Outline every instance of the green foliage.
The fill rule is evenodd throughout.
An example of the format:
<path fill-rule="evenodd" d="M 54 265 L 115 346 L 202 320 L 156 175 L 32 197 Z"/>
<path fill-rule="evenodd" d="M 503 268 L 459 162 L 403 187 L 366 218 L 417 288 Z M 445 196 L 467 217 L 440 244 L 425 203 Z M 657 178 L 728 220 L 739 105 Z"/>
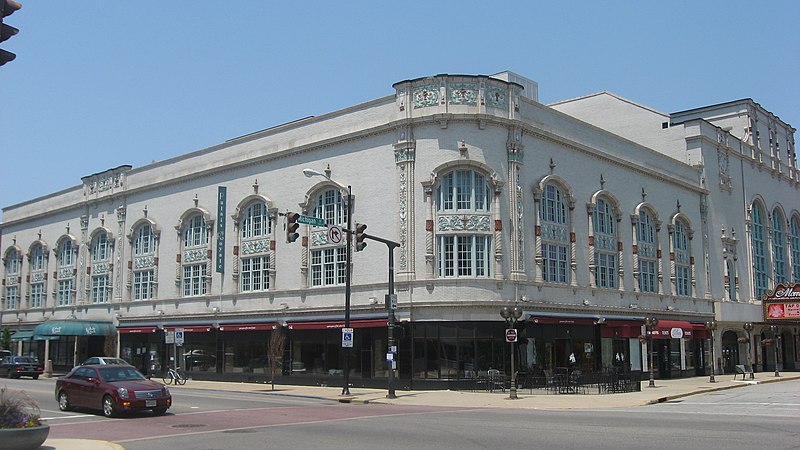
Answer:
<path fill-rule="evenodd" d="M 10 349 L 11 347 L 11 335 L 10 331 L 8 327 L 3 327 L 2 331 L 0 334 L 0 349 Z"/>

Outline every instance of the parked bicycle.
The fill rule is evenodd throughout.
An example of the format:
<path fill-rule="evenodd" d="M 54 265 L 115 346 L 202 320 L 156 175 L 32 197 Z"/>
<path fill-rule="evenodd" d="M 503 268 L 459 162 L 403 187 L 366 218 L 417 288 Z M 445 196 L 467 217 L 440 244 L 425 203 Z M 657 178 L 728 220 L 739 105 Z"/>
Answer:
<path fill-rule="evenodd" d="M 163 374 L 163 382 L 168 385 L 172 384 L 179 385 L 185 385 L 188 379 L 181 373 L 179 368 L 170 368 Z"/>

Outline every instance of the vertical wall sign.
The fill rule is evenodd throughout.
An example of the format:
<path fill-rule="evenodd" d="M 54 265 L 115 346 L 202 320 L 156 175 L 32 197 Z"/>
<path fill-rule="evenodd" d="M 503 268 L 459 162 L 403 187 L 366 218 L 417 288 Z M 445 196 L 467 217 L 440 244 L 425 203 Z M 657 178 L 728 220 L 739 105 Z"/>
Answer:
<path fill-rule="evenodd" d="M 226 201 L 227 188 L 224 186 L 219 186 L 218 189 L 217 216 L 217 238 L 216 261 L 216 273 L 224 273 L 225 251 Z"/>

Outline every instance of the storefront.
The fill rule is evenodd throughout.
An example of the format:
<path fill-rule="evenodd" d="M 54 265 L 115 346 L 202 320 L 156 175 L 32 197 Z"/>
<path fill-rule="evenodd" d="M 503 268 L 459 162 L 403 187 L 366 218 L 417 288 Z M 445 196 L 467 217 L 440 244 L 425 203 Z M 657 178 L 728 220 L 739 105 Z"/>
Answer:
<path fill-rule="evenodd" d="M 710 347 L 705 340 L 711 337 L 703 324 L 693 324 L 686 321 L 668 320 L 660 320 L 657 327 L 651 332 L 647 330 L 647 335 L 652 338 L 652 346 L 649 350 L 648 358 L 652 357 L 655 378 L 672 378 L 704 375 L 710 367 Z"/>

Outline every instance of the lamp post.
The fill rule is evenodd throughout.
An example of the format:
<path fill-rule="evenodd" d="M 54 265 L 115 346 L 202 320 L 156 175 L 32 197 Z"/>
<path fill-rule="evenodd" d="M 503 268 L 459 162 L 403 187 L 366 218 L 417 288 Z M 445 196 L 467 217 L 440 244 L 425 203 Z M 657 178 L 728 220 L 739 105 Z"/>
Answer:
<path fill-rule="evenodd" d="M 749 322 L 742 325 L 747 334 L 747 353 L 748 363 L 750 366 L 751 371 L 750 374 L 750 380 L 754 379 L 754 369 L 752 359 L 752 353 L 751 349 L 752 343 L 751 333 L 754 327 L 752 323 Z"/>
<path fill-rule="evenodd" d="M 648 351 L 649 355 L 649 383 L 648 387 L 655 387 L 654 379 L 653 358 L 653 347 L 652 349 L 653 336 L 652 338 L 653 330 L 658 326 L 658 319 L 654 317 L 649 316 L 644 318 L 644 322 L 646 329 L 650 332 L 649 335 Z"/>
<path fill-rule="evenodd" d="M 508 329 L 506 333 L 506 339 L 511 345 L 511 384 L 509 392 L 509 399 L 518 399 L 517 392 L 517 385 L 515 365 L 515 352 L 516 333 L 515 324 L 522 315 L 522 309 L 516 306 L 512 307 L 505 306 L 501 309 L 500 313 L 501 317 L 505 320 L 508 325 Z M 514 332 L 509 332 L 512 328 Z"/>
<path fill-rule="evenodd" d="M 780 376 L 778 368 L 778 331 L 779 327 L 776 325 L 771 325 L 770 328 L 772 332 L 773 336 L 773 343 L 772 343 L 774 351 L 775 377 L 779 377 Z"/>
<path fill-rule="evenodd" d="M 345 269 L 346 273 L 345 300 L 344 328 L 350 328 L 350 312 L 351 282 L 351 263 L 352 241 L 352 190 L 350 185 L 346 186 L 331 179 L 329 170 L 323 173 L 313 169 L 305 168 L 302 173 L 307 177 L 321 176 L 337 186 L 342 192 L 347 194 L 347 219 L 346 242 L 346 265 Z M 351 340 L 351 347 L 344 347 L 345 352 L 343 366 L 344 383 L 341 395 L 350 395 L 349 386 L 349 367 L 350 351 L 352 344 Z"/>
<path fill-rule="evenodd" d="M 705 322 L 705 328 L 710 331 L 711 339 L 711 362 L 710 360 L 711 366 L 710 377 L 709 382 L 714 383 L 715 381 L 715 368 L 714 345 L 714 333 L 718 326 L 717 322 L 714 320 Z"/>

